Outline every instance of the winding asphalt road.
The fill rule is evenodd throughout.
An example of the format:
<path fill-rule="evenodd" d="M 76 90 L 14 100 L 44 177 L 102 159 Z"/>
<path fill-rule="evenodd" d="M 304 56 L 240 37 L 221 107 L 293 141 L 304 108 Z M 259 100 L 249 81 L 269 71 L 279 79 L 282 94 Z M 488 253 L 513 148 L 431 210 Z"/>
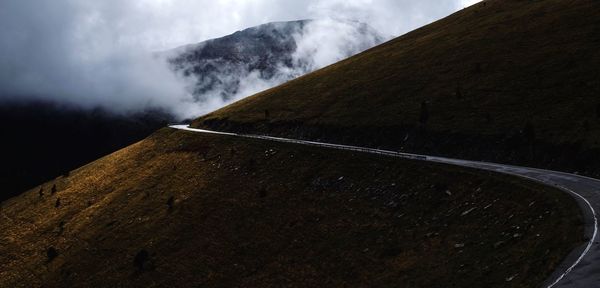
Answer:
<path fill-rule="evenodd" d="M 596 211 L 600 211 L 600 180 L 562 172 L 492 163 L 463 160 L 405 153 L 353 146 L 308 141 L 257 135 L 239 134 L 191 128 L 187 125 L 172 125 L 171 128 L 198 133 L 213 134 L 297 144 L 322 147 L 333 149 L 355 151 L 401 158 L 412 159 L 454 165 L 498 172 L 517 176 L 558 188 L 573 196 L 583 211 L 585 223 L 585 235 L 588 241 L 577 248 L 569 255 L 542 287 L 552 288 L 581 287 L 581 288 L 600 287 L 600 246 L 598 240 L 598 223 Z"/>

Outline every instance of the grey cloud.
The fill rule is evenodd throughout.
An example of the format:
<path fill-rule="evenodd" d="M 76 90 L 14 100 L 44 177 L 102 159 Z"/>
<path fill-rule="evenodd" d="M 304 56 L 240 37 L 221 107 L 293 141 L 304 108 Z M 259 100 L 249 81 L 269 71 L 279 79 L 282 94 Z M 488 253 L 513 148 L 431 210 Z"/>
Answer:
<path fill-rule="evenodd" d="M 270 0 L 224 0 L 218 1 L 198 0 L 141 0 L 133 1 L 111 0 L 2 0 L 0 4 L 0 98 L 42 98 L 89 107 L 101 106 L 120 112 L 124 112 L 151 107 L 161 107 L 187 117 L 228 103 L 215 100 L 211 103 L 196 103 L 188 88 L 193 80 L 172 72 L 165 62 L 153 56 L 154 52 L 225 35 L 244 28 L 269 22 L 310 18 L 356 20 L 367 23 L 384 35 L 396 36 L 449 14 L 463 7 L 466 2 L 457 0 L 307 0 L 290 1 Z M 352 43 L 352 32 L 344 33 L 344 27 L 335 27 L 334 21 L 300 38 L 297 58 L 311 63 L 312 69 L 322 67 L 340 59 L 342 45 Z M 287 77 L 271 82 L 259 82 L 251 72 L 249 78 L 239 80 L 245 87 L 236 99 L 280 83 Z"/>

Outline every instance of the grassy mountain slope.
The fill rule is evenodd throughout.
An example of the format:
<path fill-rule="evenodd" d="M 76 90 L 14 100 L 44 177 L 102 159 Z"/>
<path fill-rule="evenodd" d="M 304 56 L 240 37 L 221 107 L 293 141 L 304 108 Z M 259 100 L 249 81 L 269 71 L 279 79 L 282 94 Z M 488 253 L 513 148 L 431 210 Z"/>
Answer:
<path fill-rule="evenodd" d="M 410 151 L 549 167 L 572 171 L 585 171 L 598 174 L 600 166 L 600 38 L 600 2 L 591 0 L 550 0 L 532 1 L 510 0 L 490 0 L 481 3 L 351 58 L 286 84 L 251 97 L 198 119 L 193 125 L 227 130 L 290 136 L 385 147 Z"/>
<path fill-rule="evenodd" d="M 164 129 L 139 142 L 2 203 L 0 212 L 0 287 L 323 287 L 369 286 L 374 287 L 537 287 L 565 256 L 584 239 L 580 212 L 572 198 L 563 192 L 516 178 L 481 171 L 345 151 Z M 591 1 L 508 1 L 485 2 L 345 61 L 247 99 L 195 121 L 193 125 L 259 133 L 267 133 L 440 153 L 569 166 L 565 159 L 541 157 L 564 147 L 580 147 L 569 155 L 586 155 L 596 150 L 595 94 L 599 87 L 592 69 L 596 67 L 597 15 L 599 3 Z"/>
<path fill-rule="evenodd" d="M 451 282 L 453 287 L 531 287 L 539 285 L 566 254 L 581 241 L 582 227 L 577 205 L 566 193 L 511 177 L 473 170 L 351 152 L 177 131 L 165 128 L 144 140 L 3 203 L 0 212 L 0 287 L 318 287 L 373 286 L 437 287 Z"/>

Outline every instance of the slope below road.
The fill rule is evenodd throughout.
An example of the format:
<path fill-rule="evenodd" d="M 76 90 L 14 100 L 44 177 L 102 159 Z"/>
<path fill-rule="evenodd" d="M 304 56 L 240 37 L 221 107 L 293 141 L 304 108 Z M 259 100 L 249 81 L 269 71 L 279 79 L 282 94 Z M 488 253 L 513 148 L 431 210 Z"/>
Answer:
<path fill-rule="evenodd" d="M 367 153 L 291 143 L 184 131 L 165 127 L 141 141 L 0 203 L 0 287 L 347 287 L 438 287 L 451 282 L 453 287 L 540 287 L 574 249 L 588 241 L 584 237 L 584 217 L 574 198 L 554 187 L 499 173 L 438 163 L 386 156 L 387 152 Z"/>
<path fill-rule="evenodd" d="M 484 162 L 472 161 L 405 153 L 353 146 L 333 144 L 266 136 L 230 133 L 191 128 L 187 125 L 172 125 L 171 128 L 199 133 L 205 133 L 265 140 L 316 146 L 335 149 L 355 151 L 412 159 L 455 165 L 519 176 L 558 188 L 574 196 L 583 211 L 585 220 L 585 233 L 589 241 L 574 251 L 560 266 L 547 282 L 546 287 L 595 287 L 600 285 L 600 274 L 594 273 L 600 266 L 600 247 L 596 241 L 598 225 L 595 211 L 600 211 L 600 180 L 562 172 L 515 166 Z"/>

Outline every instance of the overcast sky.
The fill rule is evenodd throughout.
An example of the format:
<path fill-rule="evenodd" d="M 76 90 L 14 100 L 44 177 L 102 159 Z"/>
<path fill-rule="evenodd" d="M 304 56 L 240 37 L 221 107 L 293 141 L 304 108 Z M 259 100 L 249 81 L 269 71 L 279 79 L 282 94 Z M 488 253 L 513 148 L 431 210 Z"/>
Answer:
<path fill-rule="evenodd" d="M 241 29 L 273 21 L 305 19 L 333 18 L 358 20 L 369 24 L 384 35 L 397 36 L 440 18 L 478 1 L 452 0 L 0 0 L 0 97 L 36 97 L 56 99 L 88 106 L 100 105 L 110 107 L 139 107 L 152 105 L 167 106 L 187 100 L 181 81 L 163 67 L 147 61 L 146 52 L 158 51 L 225 35 Z"/>

